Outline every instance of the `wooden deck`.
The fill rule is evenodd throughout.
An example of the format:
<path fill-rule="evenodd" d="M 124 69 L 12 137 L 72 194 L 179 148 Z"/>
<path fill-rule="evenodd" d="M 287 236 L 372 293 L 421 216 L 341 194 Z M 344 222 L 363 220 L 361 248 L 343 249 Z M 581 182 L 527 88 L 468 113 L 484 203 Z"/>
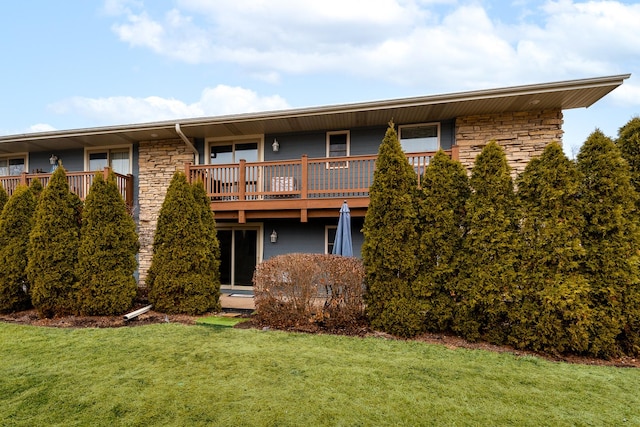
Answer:
<path fill-rule="evenodd" d="M 344 201 L 348 202 L 353 217 L 364 216 L 369 202 L 369 188 L 372 183 L 377 155 L 309 159 L 306 155 L 294 160 L 247 163 L 243 160 L 236 164 L 212 165 L 201 165 L 185 164 L 185 173 L 190 183 L 201 179 L 211 200 L 211 207 L 218 219 L 233 220 L 239 223 L 267 218 L 294 218 L 306 223 L 309 218 L 334 217 Z M 419 181 L 424 168 L 435 154 L 431 152 L 406 154 L 409 162 L 416 171 Z M 457 159 L 457 147 L 447 153 Z"/>
<path fill-rule="evenodd" d="M 78 195 L 83 200 L 86 198 L 96 173 L 103 173 L 106 179 L 111 169 L 106 167 L 102 172 L 95 171 L 91 172 L 66 172 L 67 179 L 71 191 Z M 44 187 L 49 183 L 52 173 L 38 173 L 32 174 L 22 173 L 21 175 L 0 177 L 0 183 L 10 196 L 19 185 L 29 185 L 36 177 Z M 133 203 L 133 179 L 132 175 L 123 175 L 115 173 L 116 183 L 123 198 L 128 207 L 132 207 Z"/>

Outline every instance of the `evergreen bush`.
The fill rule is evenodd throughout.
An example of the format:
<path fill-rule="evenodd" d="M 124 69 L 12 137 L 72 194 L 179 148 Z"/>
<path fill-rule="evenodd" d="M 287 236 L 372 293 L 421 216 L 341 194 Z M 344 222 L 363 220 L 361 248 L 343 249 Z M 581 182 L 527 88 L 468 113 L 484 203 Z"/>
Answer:
<path fill-rule="evenodd" d="M 589 352 L 597 356 L 610 357 L 622 352 L 637 353 L 640 348 L 638 336 L 638 320 L 640 316 L 638 264 L 639 237 L 637 213 L 635 209 L 638 197 L 632 185 L 629 166 L 612 140 L 597 129 L 588 138 L 581 148 L 577 158 L 579 169 L 584 177 L 581 189 L 586 224 L 581 241 L 586 252 L 585 275 L 591 285 L 590 297 L 595 319 L 591 332 Z"/>
<path fill-rule="evenodd" d="M 37 177 L 36 177 L 31 180 L 31 181 L 29 185 L 30 191 L 31 189 L 32 194 L 36 200 L 37 201 L 40 197 L 43 190 L 44 189 L 40 181 Z"/>
<path fill-rule="evenodd" d="M 211 251 L 212 247 L 202 220 L 201 207 L 194 197 L 194 192 L 183 173 L 178 171 L 173 176 L 160 212 L 154 241 L 152 262 L 146 282 L 149 289 L 149 299 L 155 310 L 168 313 L 200 314 L 218 308 L 219 282 L 216 283 L 216 272 L 212 270 Z"/>
<path fill-rule="evenodd" d="M 36 207 L 34 223 L 30 236 L 28 251 L 27 276 L 32 285 L 31 292 L 32 303 L 41 316 L 48 317 L 76 312 L 74 289 L 79 239 L 79 207 L 78 198 L 70 192 L 64 168 L 58 167 L 53 174 L 49 183 L 43 190 Z"/>
<path fill-rule="evenodd" d="M 589 335 L 593 314 L 589 304 L 589 284 L 581 273 L 581 263 L 585 254 L 581 241 L 581 232 L 585 225 L 580 198 L 581 177 L 574 163 L 565 156 L 559 143 L 553 142 L 546 147 L 541 157 L 531 160 L 517 182 L 521 224 L 519 250 L 520 257 L 518 286 L 515 292 L 515 304 L 510 312 L 511 324 L 510 342 L 517 347 L 552 353 L 583 353 L 588 350 Z"/>
<path fill-rule="evenodd" d="M 469 228 L 463 243 L 463 258 L 460 262 L 460 274 L 455 286 L 456 308 L 454 315 L 453 329 L 469 340 L 477 340 L 481 338 L 493 343 L 500 344 L 505 342 L 509 332 L 508 317 L 513 297 L 513 289 L 516 277 L 515 263 L 517 259 L 516 246 L 518 226 L 516 215 L 513 185 L 504 151 L 495 141 L 490 141 L 477 157 L 473 167 L 470 182 L 472 192 L 466 204 L 466 222 Z"/>
<path fill-rule="evenodd" d="M 9 198 L 8 194 L 2 185 L 0 183 L 0 213 L 8 200 Z"/>
<path fill-rule="evenodd" d="M 424 324 L 407 315 L 405 308 L 399 301 L 407 302 L 413 310 L 422 311 L 411 287 L 418 270 L 418 262 L 416 256 L 419 246 L 415 200 L 417 188 L 417 173 L 411 166 L 402 150 L 393 123 L 391 123 L 379 148 L 373 182 L 369 190 L 370 201 L 365 218 L 363 230 L 364 238 L 362 253 L 366 271 L 366 293 L 367 315 L 374 328 L 404 336 L 412 336 L 424 330 Z"/>
<path fill-rule="evenodd" d="M 438 151 L 425 170 L 421 183 L 421 190 L 418 194 L 418 207 L 420 246 L 417 256 L 420 262 L 420 268 L 415 286 L 417 296 L 424 302 L 425 320 L 427 329 L 433 331 L 444 331 L 450 329 L 453 314 L 454 300 L 452 296 L 454 289 L 453 285 L 457 276 L 456 264 L 460 257 L 465 229 L 465 204 L 470 195 L 469 181 L 466 172 L 460 162 L 452 160 L 444 151 Z"/>
<path fill-rule="evenodd" d="M 83 211 L 80 243 L 76 275 L 78 280 L 78 311 L 84 315 L 114 315 L 121 314 L 130 309 L 136 296 L 137 285 L 133 275 L 137 265 L 136 256 L 139 247 L 135 222 L 129 214 L 116 183 L 114 174 L 110 173 L 106 181 L 103 176 L 103 172 L 98 172 L 95 176 L 89 192 L 86 198 Z"/>
<path fill-rule="evenodd" d="M 27 260 L 27 249 L 29 241 L 29 235 L 33 225 L 33 216 L 35 209 L 35 200 L 29 188 L 25 186 L 19 185 L 2 210 L 0 217 L 0 311 L 5 312 L 19 311 L 27 308 L 31 305 L 29 293 L 30 285 L 26 274 Z"/>

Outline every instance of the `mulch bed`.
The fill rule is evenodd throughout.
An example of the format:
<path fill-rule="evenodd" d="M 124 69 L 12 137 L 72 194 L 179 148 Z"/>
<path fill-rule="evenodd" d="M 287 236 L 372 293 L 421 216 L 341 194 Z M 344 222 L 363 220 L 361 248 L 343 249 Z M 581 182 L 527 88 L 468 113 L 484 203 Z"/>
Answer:
<path fill-rule="evenodd" d="M 8 323 L 32 325 L 46 327 L 71 328 L 98 328 L 131 327 L 161 323 L 179 323 L 189 325 L 195 325 L 197 320 L 200 316 L 174 315 L 151 311 L 143 314 L 129 321 L 125 321 L 122 316 L 70 316 L 58 317 L 50 319 L 40 318 L 34 309 L 20 312 L 8 314 L 0 314 L 0 321 Z M 509 353 L 519 356 L 533 356 L 543 358 L 551 361 L 590 365 L 640 368 L 640 359 L 629 357 L 623 357 L 606 360 L 572 355 L 549 355 L 519 350 L 509 346 L 499 346 L 482 342 L 470 342 L 452 335 L 427 333 L 412 339 L 419 341 L 446 346 L 448 348 L 455 349 L 459 348 L 490 351 L 500 353 Z M 396 340 L 400 338 L 373 330 L 363 325 L 354 325 L 349 329 L 325 330 L 315 325 L 310 325 L 304 327 L 288 328 L 289 331 L 309 333 L 329 333 L 333 334 L 363 337 L 376 337 Z M 241 328 L 270 329 L 250 318 L 248 321 L 237 324 L 234 328 Z"/>

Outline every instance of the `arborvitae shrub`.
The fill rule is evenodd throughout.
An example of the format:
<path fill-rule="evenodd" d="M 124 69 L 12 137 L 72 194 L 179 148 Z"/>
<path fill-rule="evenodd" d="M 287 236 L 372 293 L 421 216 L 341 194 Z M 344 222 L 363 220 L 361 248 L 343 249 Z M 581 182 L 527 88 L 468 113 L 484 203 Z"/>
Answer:
<path fill-rule="evenodd" d="M 508 334 L 508 316 L 513 297 L 512 292 L 515 280 L 516 244 L 517 225 L 513 185 L 504 151 L 496 142 L 492 140 L 482 151 L 476 159 L 470 180 L 472 192 L 466 204 L 468 231 L 463 242 L 463 258 L 460 265 L 460 273 L 455 288 L 456 305 L 453 328 L 464 337 L 471 340 L 482 338 L 493 343 L 504 343 Z"/>
<path fill-rule="evenodd" d="M 444 331 L 450 329 L 453 313 L 454 301 L 452 295 L 454 291 L 453 284 L 457 276 L 456 262 L 459 258 L 465 229 L 465 204 L 470 194 L 469 182 L 466 172 L 460 162 L 450 159 L 446 153 L 439 151 L 431 160 L 423 175 L 418 200 L 420 247 L 417 254 L 420 264 L 420 268 L 414 288 L 418 297 L 422 299 L 427 329 L 433 331 Z"/>
<path fill-rule="evenodd" d="M 0 212 L 1 212 L 9 197 L 8 194 L 2 185 L 0 183 Z"/>
<path fill-rule="evenodd" d="M 30 285 L 26 274 L 27 260 L 27 249 L 29 241 L 29 236 L 33 223 L 33 215 L 35 208 L 35 199 L 27 186 L 18 186 L 11 197 L 5 205 L 0 218 L 0 311 L 5 312 L 17 311 L 28 308 L 31 304 L 29 295 Z"/>
<path fill-rule="evenodd" d="M 37 177 L 36 177 L 31 180 L 29 187 L 36 201 L 39 199 L 44 188 L 43 187 L 40 181 Z"/>
<path fill-rule="evenodd" d="M 204 238 L 209 246 L 209 265 L 204 267 L 202 271 L 210 271 L 212 274 L 211 278 L 212 282 L 213 299 L 215 300 L 215 304 L 209 309 L 212 311 L 218 311 L 222 309 L 219 302 L 220 292 L 220 250 L 219 241 L 217 236 L 216 225 L 214 214 L 211 208 L 211 202 L 207 194 L 202 181 L 200 179 L 192 185 L 195 202 L 200 211 L 200 217 L 204 230 Z"/>
<path fill-rule="evenodd" d="M 620 150 L 622 156 L 627 162 L 630 168 L 631 182 L 637 192 L 640 192 L 640 117 L 634 117 L 622 127 L 619 129 L 618 138 L 616 144 Z M 640 209 L 640 198 L 636 199 L 637 209 Z"/>
<path fill-rule="evenodd" d="M 370 200 L 363 227 L 364 241 L 362 248 L 362 255 L 365 266 L 367 291 L 365 298 L 367 305 L 367 315 L 374 328 L 404 336 L 412 336 L 424 330 L 424 325 L 407 316 L 406 310 L 421 310 L 411 287 L 417 272 L 418 262 L 416 256 L 419 245 L 417 229 L 417 217 L 414 199 L 417 188 L 417 173 L 411 166 L 401 148 L 396 131 L 391 123 L 380 146 L 372 185 L 369 190 Z M 408 303 L 398 304 L 400 300 Z M 408 304 L 412 308 L 405 309 Z"/>
<path fill-rule="evenodd" d="M 134 220 L 128 213 L 127 208 L 115 181 L 115 177 L 112 172 L 106 181 L 100 171 L 95 176 L 83 208 L 81 235 L 77 266 L 78 290 L 77 295 L 79 312 L 84 315 L 120 315 L 130 308 L 136 295 L 137 284 L 133 275 L 137 265 L 136 256 L 139 245 Z"/>
<path fill-rule="evenodd" d="M 581 242 L 581 233 L 584 226 L 580 196 L 581 177 L 574 162 L 567 159 L 559 143 L 553 142 L 546 147 L 541 157 L 531 160 L 518 180 L 518 193 L 521 227 L 519 238 L 520 249 L 519 276 L 513 308 L 510 312 L 511 324 L 510 342 L 517 347 L 552 353 L 561 353 L 565 352 L 582 353 L 588 350 L 589 335 L 593 314 L 589 304 L 589 284 L 581 273 L 580 264 L 584 257 L 584 249 Z"/>
<path fill-rule="evenodd" d="M 31 292 L 32 303 L 41 316 L 49 317 L 76 312 L 74 289 L 79 239 L 79 219 L 77 196 L 70 193 L 65 171 L 61 166 L 53 174 L 49 183 L 42 193 L 37 205 L 29 243 L 27 273 L 29 280 L 32 285 Z"/>
<path fill-rule="evenodd" d="M 637 353 L 639 349 L 638 324 L 640 317 L 638 262 L 639 239 L 637 214 L 635 210 L 637 195 L 631 183 L 629 166 L 612 140 L 604 135 L 600 130 L 595 130 L 583 145 L 578 155 L 578 167 L 584 176 L 581 190 L 586 226 L 583 233 L 582 244 L 586 252 L 585 275 L 591 285 L 591 305 L 594 309 L 594 322 L 591 332 L 589 352 L 595 355 L 607 357 L 626 352 Z"/>
<path fill-rule="evenodd" d="M 354 325 L 361 325 L 364 318 L 364 267 L 358 258 L 319 254 L 302 254 L 296 253 L 276 256 L 258 265 L 253 278 L 257 321 L 266 326 L 284 329 L 319 329 L 328 330 L 353 329 Z"/>
<path fill-rule="evenodd" d="M 168 313 L 200 314 L 218 308 L 219 282 L 216 284 L 216 272 L 212 271 L 211 252 L 211 242 L 207 241 L 208 235 L 203 225 L 200 206 L 194 197 L 194 192 L 183 172 L 175 172 L 160 211 L 154 242 L 152 261 L 146 283 L 149 289 L 149 299 L 155 310 Z"/>

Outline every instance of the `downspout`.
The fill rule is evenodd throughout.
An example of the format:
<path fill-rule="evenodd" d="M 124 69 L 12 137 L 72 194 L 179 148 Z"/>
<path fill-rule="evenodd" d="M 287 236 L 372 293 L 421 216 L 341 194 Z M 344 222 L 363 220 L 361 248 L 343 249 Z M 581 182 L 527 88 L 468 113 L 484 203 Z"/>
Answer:
<path fill-rule="evenodd" d="M 182 131 L 179 123 L 175 123 L 175 130 L 176 132 L 184 142 L 187 146 L 194 154 L 194 164 L 198 165 L 199 163 L 199 153 L 197 149 L 196 148 L 186 136 Z"/>

